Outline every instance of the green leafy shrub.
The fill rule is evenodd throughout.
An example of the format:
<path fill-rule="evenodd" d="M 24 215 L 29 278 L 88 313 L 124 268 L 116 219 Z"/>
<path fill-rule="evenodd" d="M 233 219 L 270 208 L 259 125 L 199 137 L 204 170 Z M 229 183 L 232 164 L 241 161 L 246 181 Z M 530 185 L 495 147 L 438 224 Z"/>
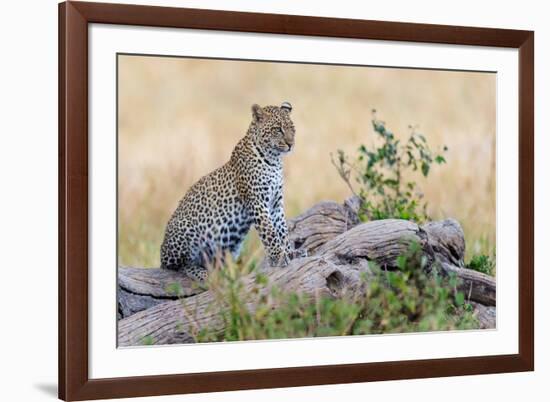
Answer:
<path fill-rule="evenodd" d="M 457 276 L 443 277 L 427 267 L 427 259 L 423 254 L 421 248 L 417 243 L 413 243 L 407 252 L 397 259 L 398 271 L 382 271 L 379 267 L 374 267 L 375 279 L 369 283 L 369 292 L 365 301 L 364 310 L 364 320 L 360 320 L 356 329 L 356 333 L 376 333 L 415 332 L 478 328 L 478 322 L 473 315 L 472 308 L 461 291 L 457 291 L 458 281 Z"/>
<path fill-rule="evenodd" d="M 376 111 L 373 110 L 372 125 L 380 145 L 371 149 L 362 144 L 358 150 L 358 155 L 353 161 L 341 150 L 337 150 L 337 157 L 331 156 L 333 164 L 342 178 L 354 194 L 361 198 L 360 217 L 363 221 L 393 218 L 405 219 L 420 222 L 427 220 L 427 203 L 422 201 L 423 196 L 418 190 L 416 181 L 410 180 L 404 180 L 404 173 L 408 171 L 417 172 L 426 178 L 429 174 L 433 163 L 442 164 L 446 162 L 443 153 L 447 151 L 446 145 L 441 153 L 436 153 L 431 150 L 425 137 L 410 126 L 412 131 L 407 141 L 403 143 L 387 128 L 384 122 L 376 118 Z M 352 181 L 360 185 L 357 192 Z"/>
<path fill-rule="evenodd" d="M 491 276 L 495 276 L 496 270 L 496 261 L 494 256 L 492 257 L 483 254 L 481 255 L 474 255 L 470 261 L 467 265 L 468 268 L 472 269 L 477 271 Z"/>
<path fill-rule="evenodd" d="M 372 265 L 371 274 L 364 276 L 360 290 L 340 299 L 323 296 L 312 297 L 301 293 L 285 292 L 270 283 L 265 275 L 258 273 L 254 276 L 247 276 L 251 269 L 237 264 L 229 264 L 224 269 L 214 271 L 209 280 L 209 288 L 214 293 L 215 301 L 208 308 L 213 312 L 220 312 L 220 317 L 224 324 L 224 330 L 220 332 L 205 327 L 194 334 L 198 342 L 270 339 L 411 332 L 478 328 L 478 323 L 463 293 L 456 291 L 457 278 L 442 278 L 426 269 L 427 260 L 418 244 L 412 244 L 408 252 L 398 259 L 398 270 L 386 271 Z"/>

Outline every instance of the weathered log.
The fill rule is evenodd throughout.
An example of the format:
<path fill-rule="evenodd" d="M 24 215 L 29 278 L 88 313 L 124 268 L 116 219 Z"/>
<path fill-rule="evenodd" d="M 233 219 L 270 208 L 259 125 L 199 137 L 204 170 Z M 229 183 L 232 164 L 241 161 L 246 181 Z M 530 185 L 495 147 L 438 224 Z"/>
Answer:
<path fill-rule="evenodd" d="M 464 293 L 466 300 L 473 301 L 488 306 L 496 306 L 496 282 L 494 278 L 488 275 L 469 269 L 459 268 L 450 264 L 444 263 L 442 265 L 443 271 L 447 273 L 455 273 L 459 280 L 458 289 Z"/>
<path fill-rule="evenodd" d="M 328 241 L 352 228 L 359 223 L 356 212 L 356 207 L 354 197 L 342 205 L 332 201 L 326 201 L 318 203 L 304 213 L 293 219 L 288 222 L 289 236 L 291 244 L 295 250 L 305 250 L 308 255 L 313 254 L 317 249 Z"/>
<path fill-rule="evenodd" d="M 135 314 L 119 321 L 118 325 L 119 335 L 119 346 L 129 346 L 142 344 L 144 339 L 149 338 L 156 344 L 172 343 L 175 338 L 189 338 L 186 334 L 207 327 L 214 330 L 223 328 L 223 323 L 218 312 L 212 311 L 208 308 L 214 300 L 214 293 L 209 290 L 185 299 L 166 302 Z M 300 291 L 306 294 L 323 296 L 327 295 L 336 296 L 344 287 L 344 280 L 340 273 L 340 268 L 326 261 L 321 257 L 306 257 L 294 260 L 286 269 L 271 270 L 267 274 L 270 283 L 286 291 Z M 250 276 L 244 279 L 244 295 L 254 286 L 254 278 Z"/>
<path fill-rule="evenodd" d="M 291 241 L 298 250 L 307 252 L 307 256 L 293 260 L 287 268 L 265 268 L 270 283 L 285 291 L 298 291 L 312 296 L 327 295 L 340 298 L 344 293 L 356 291 L 362 272 L 369 273 L 369 262 L 373 261 L 389 270 L 395 268 L 396 258 L 407 250 L 411 242 L 418 242 L 427 256 L 447 273 L 453 272 L 463 280 L 460 287 L 469 301 L 476 302 L 474 307 L 483 327 L 488 328 L 494 327 L 494 310 L 486 307 L 495 305 L 495 288 L 493 279 L 485 275 L 463 268 L 464 238 L 460 225 L 456 221 L 447 220 L 419 226 L 412 222 L 400 220 L 387 220 L 358 224 L 353 218 L 353 208 L 325 201 L 289 223 Z M 174 343 L 193 340 L 191 333 L 205 327 L 216 330 L 223 330 L 223 325 L 219 313 L 208 310 L 214 299 L 214 294 L 209 290 L 199 294 L 183 274 L 174 273 L 156 280 L 158 269 L 150 269 L 142 276 L 135 275 L 136 269 L 125 268 L 120 271 L 126 276 L 121 287 L 143 296 L 150 296 L 154 290 L 155 305 L 119 320 L 119 346 L 142 345 L 144 337 L 152 339 L 155 344 Z M 169 282 L 178 282 L 185 297 L 179 300 L 165 301 L 172 296 L 165 290 Z M 245 277 L 245 292 L 253 287 L 254 277 Z"/>
<path fill-rule="evenodd" d="M 178 272 L 155 268 L 147 269 L 141 268 L 119 267 L 118 274 L 118 312 L 119 318 L 123 318 L 161 303 L 170 300 L 175 300 L 180 296 L 187 297 L 201 292 L 202 290 L 193 284 L 192 280 Z M 178 291 L 174 293 L 173 284 L 178 284 Z"/>
<path fill-rule="evenodd" d="M 496 328 L 496 306 L 488 306 L 475 302 L 471 302 L 474 309 L 474 314 L 478 320 L 480 325 L 480 329 L 492 329 Z"/>

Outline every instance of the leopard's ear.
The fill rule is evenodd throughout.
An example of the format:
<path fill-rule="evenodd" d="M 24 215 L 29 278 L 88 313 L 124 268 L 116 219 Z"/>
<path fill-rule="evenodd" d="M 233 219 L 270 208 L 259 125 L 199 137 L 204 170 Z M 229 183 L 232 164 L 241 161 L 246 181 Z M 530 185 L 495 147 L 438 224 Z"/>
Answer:
<path fill-rule="evenodd" d="M 257 104 L 253 104 L 252 107 L 252 113 L 254 121 L 255 122 L 260 122 L 264 119 L 265 115 L 265 113 L 261 107 Z"/>
<path fill-rule="evenodd" d="M 289 114 L 292 110 L 292 106 L 289 102 L 285 101 L 281 104 L 280 108 L 284 110 L 288 111 Z"/>

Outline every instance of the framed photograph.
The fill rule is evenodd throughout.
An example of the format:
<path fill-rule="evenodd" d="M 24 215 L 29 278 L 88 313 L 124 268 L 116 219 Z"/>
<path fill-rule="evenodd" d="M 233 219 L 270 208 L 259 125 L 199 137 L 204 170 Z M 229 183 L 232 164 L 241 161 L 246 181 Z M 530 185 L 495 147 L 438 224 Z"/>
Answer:
<path fill-rule="evenodd" d="M 533 261 L 534 205 L 534 32 L 526 31 L 69 1 L 59 5 L 59 395 L 63 400 L 80 400 L 527 371 L 534 369 Z"/>

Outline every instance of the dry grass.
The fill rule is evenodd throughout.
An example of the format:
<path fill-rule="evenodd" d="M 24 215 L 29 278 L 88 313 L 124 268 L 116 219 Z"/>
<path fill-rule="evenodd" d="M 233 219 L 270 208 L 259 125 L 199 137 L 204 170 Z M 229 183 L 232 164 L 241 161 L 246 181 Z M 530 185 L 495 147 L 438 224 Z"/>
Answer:
<path fill-rule="evenodd" d="M 496 76 L 492 74 L 379 68 L 349 67 L 129 56 L 121 56 L 119 62 L 119 263 L 138 266 L 158 266 L 164 226 L 179 200 L 193 182 L 227 160 L 234 145 L 245 133 L 250 121 L 250 108 L 253 103 L 264 105 L 290 101 L 293 106 L 293 119 L 297 129 L 296 148 L 285 160 L 285 191 L 287 216 L 291 218 L 322 199 L 342 200 L 349 196 L 349 191 L 330 163 L 330 153 L 339 148 L 353 154 L 360 143 L 373 144 L 370 109 L 376 108 L 381 119 L 398 135 L 408 136 L 410 124 L 417 125 L 434 148 L 448 145 L 447 164 L 435 169 L 426 182 L 420 181 L 433 218 L 456 217 L 465 229 L 469 255 L 480 252 L 492 253 L 495 245 L 495 184 Z M 258 246 L 254 237 L 248 244 L 249 252 Z"/>

